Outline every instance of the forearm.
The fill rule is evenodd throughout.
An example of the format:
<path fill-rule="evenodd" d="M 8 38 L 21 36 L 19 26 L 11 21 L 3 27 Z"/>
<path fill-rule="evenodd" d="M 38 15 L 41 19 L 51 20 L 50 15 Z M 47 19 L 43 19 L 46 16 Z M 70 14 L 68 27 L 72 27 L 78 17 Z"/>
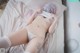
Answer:
<path fill-rule="evenodd" d="M 34 12 L 28 20 L 27 24 L 28 22 L 27 26 L 28 25 L 34 20 L 37 13 L 38 12 Z"/>
<path fill-rule="evenodd" d="M 41 9 L 36 9 L 38 10 L 34 11 L 27 23 L 29 24 L 36 18 L 37 14 L 41 13 Z"/>
<path fill-rule="evenodd" d="M 57 21 L 59 20 L 55 19 L 49 29 L 49 33 L 52 33 L 54 30 L 57 24 Z"/>

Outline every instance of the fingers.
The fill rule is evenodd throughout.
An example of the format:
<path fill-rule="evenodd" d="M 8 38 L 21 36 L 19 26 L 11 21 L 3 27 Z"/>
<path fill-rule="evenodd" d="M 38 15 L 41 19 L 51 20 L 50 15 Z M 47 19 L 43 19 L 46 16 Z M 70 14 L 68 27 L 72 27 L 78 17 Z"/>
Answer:
<path fill-rule="evenodd" d="M 35 11 L 35 12 L 40 13 L 42 12 L 42 8 L 40 7 L 38 7 Z"/>

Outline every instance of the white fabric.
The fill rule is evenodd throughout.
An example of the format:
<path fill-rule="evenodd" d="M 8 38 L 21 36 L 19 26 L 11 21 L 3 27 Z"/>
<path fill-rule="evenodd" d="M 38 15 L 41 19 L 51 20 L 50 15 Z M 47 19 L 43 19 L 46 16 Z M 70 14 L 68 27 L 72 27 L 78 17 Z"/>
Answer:
<path fill-rule="evenodd" d="M 23 53 L 31 53 L 27 51 L 26 51 Z"/>
<path fill-rule="evenodd" d="M 7 35 L 12 32 L 16 31 L 20 28 L 25 26 L 27 22 L 27 20 L 29 16 L 29 14 L 33 14 L 30 12 L 33 12 L 29 9 L 28 9 L 26 5 L 21 2 L 17 2 L 14 0 L 10 0 L 7 5 L 0 19 L 0 27 L 1 31 L 0 29 L 1 33 L 0 31 L 0 36 L 4 36 Z M 11 47 L 10 49 L 6 49 L 6 53 L 9 51 L 10 53 L 23 53 L 24 49 L 24 45 L 18 45 L 20 46 Z M 15 51 L 16 52 L 14 52 L 14 51 Z"/>
<path fill-rule="evenodd" d="M 4 11 L 4 12 L 0 19 L 0 27 L 1 31 L 0 29 L 1 33 L 0 31 L 1 35 L 0 36 L 8 35 L 11 31 L 12 32 L 16 31 L 20 28 L 25 26 L 27 22 L 26 22 L 31 13 L 28 12 L 32 12 L 32 11 L 28 9 L 32 9 L 35 10 L 37 6 L 42 5 L 48 2 L 55 1 L 53 0 L 33 0 L 29 3 L 28 1 L 28 6 L 26 6 L 27 2 L 27 0 L 10 0 L 7 5 L 5 10 Z M 49 47 L 49 49 L 48 53 L 63 53 L 63 47 L 64 49 L 63 45 L 64 46 L 63 42 L 64 43 L 62 40 L 64 39 L 60 38 L 64 36 L 62 34 L 60 35 L 59 33 L 60 37 L 56 37 L 59 35 L 55 35 L 55 36 L 51 38 L 55 38 L 53 39 L 52 40 L 50 44 L 52 45 Z M 24 45 L 18 45 L 20 46 L 11 47 L 10 49 L 6 49 L 6 53 L 9 51 L 9 53 L 23 53 L 24 51 Z M 59 2 L 56 4 L 62 4 L 60 2 L 62 1 L 59 0 L 54 0 Z M 61 42 L 57 41 L 60 40 L 61 39 Z M 59 44 L 55 43 L 58 42 L 59 42 Z M 43 52 L 40 53 L 44 53 L 44 49 Z M 60 11 L 62 8 L 61 6 L 61 8 Z M 63 32 L 62 30 L 61 32 Z M 55 41 L 53 40 L 57 40 Z M 52 47 L 53 45 L 53 49 Z M 61 45 L 63 46 L 60 46 Z M 55 48 L 56 47 L 58 48 Z"/>
<path fill-rule="evenodd" d="M 9 45 L 9 48 L 11 46 L 11 42 L 9 38 L 6 36 L 2 37 L 6 40 Z M 5 45 L 6 45 L 6 44 L 5 43 Z"/>
<path fill-rule="evenodd" d="M 66 8 L 64 5 L 63 6 L 61 2 L 60 4 L 61 0 L 28 0 L 30 1 L 24 0 L 19 0 L 23 2 L 24 2 L 25 6 L 26 4 L 28 8 L 35 10 L 38 8 L 36 7 L 42 6 L 40 7 L 44 6 L 44 4 L 51 2 L 55 4 L 57 8 L 57 13 L 56 14 L 59 18 L 61 16 Z M 18 0 L 17 0 L 18 2 L 20 1 Z"/>
<path fill-rule="evenodd" d="M 62 0 L 28 0 L 30 1 L 23 0 L 25 1 L 21 0 L 23 2 L 27 5 L 28 8 L 35 10 L 38 8 L 36 7 L 42 6 L 40 7 L 44 6 L 44 4 L 51 2 L 55 4 L 57 8 L 57 13 L 56 14 L 59 18 L 61 16 L 66 8 L 63 4 L 62 6 L 62 3 L 59 2 Z"/>
<path fill-rule="evenodd" d="M 41 15 L 48 18 L 49 19 L 55 16 L 52 15 L 55 15 L 44 11 L 39 15 Z"/>
<path fill-rule="evenodd" d="M 0 47 L 3 48 L 7 48 L 11 46 L 11 42 L 7 36 L 6 37 L 0 38 Z"/>

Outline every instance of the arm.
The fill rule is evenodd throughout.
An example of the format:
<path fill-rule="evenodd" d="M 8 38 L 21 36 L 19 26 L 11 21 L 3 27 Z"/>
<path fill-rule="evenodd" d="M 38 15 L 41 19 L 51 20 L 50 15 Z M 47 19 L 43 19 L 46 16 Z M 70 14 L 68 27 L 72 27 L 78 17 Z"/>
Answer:
<path fill-rule="evenodd" d="M 41 9 L 40 8 L 38 9 L 32 14 L 27 23 L 27 25 L 31 23 L 36 17 L 37 14 L 41 12 Z"/>
<path fill-rule="evenodd" d="M 36 17 L 35 17 L 37 13 L 38 12 L 34 12 L 29 19 L 27 23 L 28 26 Z"/>
<path fill-rule="evenodd" d="M 53 22 L 49 28 L 48 32 L 51 33 L 53 32 L 53 30 L 56 26 L 58 20 L 57 17 L 54 17 L 54 18 Z"/>

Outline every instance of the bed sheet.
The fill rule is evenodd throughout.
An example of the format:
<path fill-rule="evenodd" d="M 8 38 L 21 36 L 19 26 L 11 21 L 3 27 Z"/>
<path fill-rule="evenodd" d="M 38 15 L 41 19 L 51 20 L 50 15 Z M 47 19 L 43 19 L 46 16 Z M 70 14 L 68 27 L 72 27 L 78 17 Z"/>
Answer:
<path fill-rule="evenodd" d="M 23 0 L 10 0 L 7 5 L 3 13 L 3 14 L 0 19 L 0 35 L 1 37 L 7 35 L 11 32 L 17 31 L 19 28 L 26 26 L 26 22 L 27 24 L 26 20 L 27 21 L 29 16 L 31 15 L 33 11 L 29 8 L 27 7 L 29 6 L 26 6 L 25 2 L 22 2 L 26 0 L 21 1 Z M 63 15 L 62 15 L 59 22 L 59 25 L 56 31 L 53 35 L 54 35 L 51 39 L 50 45 L 48 49 L 48 53 L 64 53 L 64 35 L 63 22 Z M 12 47 L 5 49 L 2 50 L 6 50 L 2 53 L 23 53 L 25 48 L 25 46 L 23 45 L 17 45 L 19 46 Z M 42 50 L 38 53 L 45 53 L 44 50 Z M 61 3 L 61 0 L 56 0 L 60 3 Z M 52 0 L 47 0 L 47 2 L 51 1 Z M 41 0 L 40 2 L 42 3 Z M 45 0 L 44 1 L 45 3 Z"/>

